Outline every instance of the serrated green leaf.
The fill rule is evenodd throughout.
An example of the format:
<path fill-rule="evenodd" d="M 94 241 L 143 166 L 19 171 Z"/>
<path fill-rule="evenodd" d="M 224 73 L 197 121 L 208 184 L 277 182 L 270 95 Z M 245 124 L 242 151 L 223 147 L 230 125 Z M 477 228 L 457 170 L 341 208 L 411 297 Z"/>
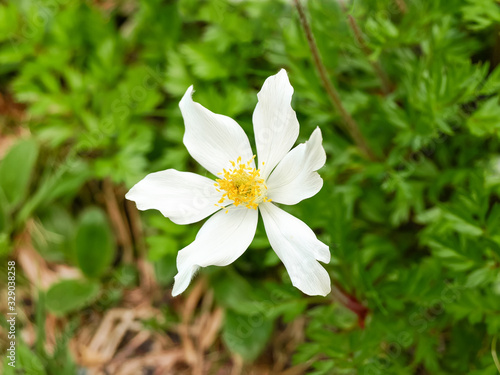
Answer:
<path fill-rule="evenodd" d="M 479 109 L 470 116 L 467 120 L 467 125 L 470 131 L 473 135 L 481 137 L 494 134 L 497 135 L 500 129 L 500 123 L 497 121 L 500 116 L 500 105 L 498 95 L 489 99 L 481 105 Z"/>
<path fill-rule="evenodd" d="M 465 287 L 474 288 L 479 286 L 483 286 L 488 283 L 493 281 L 497 274 L 497 271 L 489 267 L 484 267 L 486 268 L 481 268 L 476 270 L 468 275 L 465 285 Z"/>

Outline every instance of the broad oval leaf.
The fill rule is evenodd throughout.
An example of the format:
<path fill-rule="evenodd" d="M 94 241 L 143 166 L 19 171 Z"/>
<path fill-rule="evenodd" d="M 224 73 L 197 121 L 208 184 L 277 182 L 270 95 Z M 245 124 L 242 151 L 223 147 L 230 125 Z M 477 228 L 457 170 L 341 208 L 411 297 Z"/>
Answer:
<path fill-rule="evenodd" d="M 266 317 L 264 313 L 249 315 L 240 315 L 228 309 L 222 332 L 222 337 L 225 344 L 231 352 L 239 354 L 244 360 L 251 361 L 255 360 L 261 353 L 267 345 L 273 329 L 274 322 Z"/>
<path fill-rule="evenodd" d="M 38 145 L 35 140 L 31 138 L 27 138 L 19 141 L 12 147 L 0 163 L 0 188 L 3 192 L 7 201 L 10 206 L 14 206 L 21 202 L 27 193 L 33 170 L 38 154 Z"/>
<path fill-rule="evenodd" d="M 83 280 L 72 279 L 68 280 L 64 280 L 51 286 L 47 293 L 46 304 L 48 309 L 57 315 L 63 315 L 81 308 L 91 303 L 96 297 L 99 292 L 100 287 L 98 282 L 91 280 Z"/>
<path fill-rule="evenodd" d="M 105 273 L 114 257 L 114 247 L 112 234 L 106 217 L 102 210 L 95 208 L 90 208 L 81 215 L 75 238 L 75 244 L 76 256 L 79 267 L 85 275 L 91 278 L 97 278 L 101 276 Z"/>

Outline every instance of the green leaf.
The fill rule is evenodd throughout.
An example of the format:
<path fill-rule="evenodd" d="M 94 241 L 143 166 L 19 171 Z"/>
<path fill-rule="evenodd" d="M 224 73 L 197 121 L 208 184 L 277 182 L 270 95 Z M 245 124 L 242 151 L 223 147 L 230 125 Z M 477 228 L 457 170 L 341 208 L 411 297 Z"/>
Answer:
<path fill-rule="evenodd" d="M 500 9 L 496 0 L 467 0 L 461 10 L 463 14 L 464 20 L 468 22 L 468 27 L 473 30 L 481 30 L 487 28 L 500 22 Z"/>
<path fill-rule="evenodd" d="M 148 258 L 149 260 L 154 262 L 159 260 L 163 257 L 167 255 L 176 255 L 180 248 L 177 240 L 165 234 L 157 236 L 152 236 L 147 238 L 146 241 L 149 247 Z"/>
<path fill-rule="evenodd" d="M 500 204 L 496 203 L 495 203 L 492 208 L 488 216 L 486 223 L 486 227 L 487 231 L 489 234 L 493 234 L 497 233 L 498 229 L 500 226 Z"/>
<path fill-rule="evenodd" d="M 417 343 L 416 349 L 415 356 L 416 361 L 423 362 L 430 373 L 436 373 L 436 371 L 439 367 L 438 366 L 437 350 L 438 342 L 436 338 L 430 335 L 421 335 Z"/>
<path fill-rule="evenodd" d="M 483 229 L 476 225 L 468 218 L 461 216 L 460 217 L 460 213 L 448 211 L 446 211 L 444 216 L 448 220 L 449 224 L 455 231 L 473 236 L 479 236 L 483 234 Z"/>
<path fill-rule="evenodd" d="M 486 82 L 484 84 L 479 93 L 482 95 L 486 95 L 495 94 L 500 91 L 500 66 L 497 66 L 490 74 L 487 78 Z"/>
<path fill-rule="evenodd" d="M 244 359 L 248 361 L 254 361 L 266 346 L 272 332 L 273 326 L 273 321 L 266 319 L 265 314 L 243 315 L 237 314 L 230 310 L 227 310 L 226 317 L 223 328 L 222 337 L 225 344 L 231 352 L 239 354 Z"/>
<path fill-rule="evenodd" d="M 192 66 L 194 74 L 200 78 L 208 80 L 214 80 L 228 77 L 230 73 L 230 69 L 227 69 L 230 65 L 225 62 L 223 63 L 213 52 L 210 46 L 203 44 L 184 44 L 181 48 L 181 52 L 186 59 Z"/>
<path fill-rule="evenodd" d="M 18 22 L 19 18 L 18 12 L 14 3 L 4 3 L 0 8 L 0 41 L 9 40 L 7 39 L 11 38 L 18 26 Z"/>
<path fill-rule="evenodd" d="M 9 254 L 12 249 L 9 247 L 10 243 L 9 235 L 6 233 L 1 233 L 0 231 L 0 257 Z"/>
<path fill-rule="evenodd" d="M 2 189 L 9 204 L 13 206 L 18 204 L 26 196 L 38 153 L 38 146 L 34 139 L 28 138 L 19 141 L 11 148 L 0 164 L 0 189 Z"/>
<path fill-rule="evenodd" d="M 15 349 L 16 359 L 14 362 L 14 366 L 9 365 L 12 359 L 5 356 L 4 365 L 4 375 L 15 375 L 19 374 L 34 375 L 45 375 L 47 374 L 40 358 L 37 354 L 33 352 L 23 343 L 19 341 L 16 341 Z"/>
<path fill-rule="evenodd" d="M 8 220 L 8 216 L 6 211 L 7 205 L 4 198 L 3 193 L 0 189 L 0 233 L 4 231 L 8 231 L 9 222 Z"/>
<path fill-rule="evenodd" d="M 257 301 L 260 301 L 259 294 L 260 289 L 254 287 L 244 278 L 230 270 L 225 270 L 219 273 L 215 273 L 216 277 L 211 278 L 211 284 L 214 290 L 215 298 L 220 305 L 238 312 L 240 314 L 252 314 L 255 312 L 260 311 Z"/>
<path fill-rule="evenodd" d="M 34 245 L 37 250 L 46 260 L 59 262 L 64 261 L 74 261 L 73 242 L 75 227 L 74 219 L 66 209 L 58 205 L 50 205 L 48 209 L 40 213 L 38 217 L 40 224 L 39 229 L 32 234 L 32 240 Z"/>
<path fill-rule="evenodd" d="M 106 217 L 102 210 L 95 208 L 90 208 L 81 215 L 76 234 L 75 241 L 75 246 L 77 261 L 80 268 L 85 275 L 92 278 L 97 278 L 103 275 L 107 270 L 113 260 L 115 251 L 112 234 Z"/>
<path fill-rule="evenodd" d="M 493 281 L 497 275 L 497 271 L 489 267 L 481 268 L 476 270 L 469 275 L 464 287 L 473 288 L 486 285 L 488 283 Z"/>
<path fill-rule="evenodd" d="M 500 124 L 498 120 L 500 117 L 500 108 L 498 95 L 493 97 L 489 99 L 475 112 L 472 115 L 467 121 L 467 125 L 470 131 L 473 135 L 481 137 L 494 134 L 498 135 L 498 131 L 500 130 Z"/>
<path fill-rule="evenodd" d="M 166 286 L 172 283 L 175 276 L 177 272 L 176 263 L 176 254 L 168 254 L 157 260 L 153 262 L 156 278 L 159 284 Z"/>
<path fill-rule="evenodd" d="M 51 286 L 47 292 L 46 299 L 47 308 L 57 315 L 60 316 L 79 309 L 91 303 L 97 296 L 99 292 L 100 286 L 98 282 L 90 280 L 79 280 L 74 279 L 70 280 L 64 280 Z"/>

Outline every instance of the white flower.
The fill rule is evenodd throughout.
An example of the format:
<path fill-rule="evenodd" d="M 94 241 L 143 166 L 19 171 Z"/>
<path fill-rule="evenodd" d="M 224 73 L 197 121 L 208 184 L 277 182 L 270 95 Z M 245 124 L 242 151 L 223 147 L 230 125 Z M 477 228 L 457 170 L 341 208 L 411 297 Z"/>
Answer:
<path fill-rule="evenodd" d="M 126 194 L 126 198 L 135 201 L 139 210 L 156 209 L 177 224 L 187 224 L 197 222 L 212 214 L 197 234 L 195 241 L 180 251 L 177 258 L 177 273 L 172 293 L 175 296 L 185 291 L 198 268 L 212 265 L 225 266 L 235 261 L 249 246 L 255 234 L 260 210 L 271 246 L 284 264 L 291 278 L 293 285 L 308 295 L 327 295 L 330 291 L 330 279 L 328 273 L 317 261 L 327 263 L 331 260 L 328 246 L 318 240 L 313 231 L 303 222 L 279 208 L 274 203 L 289 205 L 295 204 L 318 193 L 324 182 L 316 171 L 325 164 L 326 158 L 320 129 L 316 128 L 308 141 L 291 149 L 298 137 L 299 125 L 295 112 L 290 106 L 293 92 L 285 70 L 281 71 L 267 79 L 258 95 L 258 103 L 253 114 L 253 123 L 256 142 L 258 162 L 257 167 L 248 138 L 241 127 L 232 118 L 213 113 L 192 100 L 193 87 L 189 87 L 179 104 L 185 123 L 184 144 L 193 158 L 216 177 L 215 181 L 209 178 L 189 172 L 182 172 L 172 169 L 149 174 Z"/>

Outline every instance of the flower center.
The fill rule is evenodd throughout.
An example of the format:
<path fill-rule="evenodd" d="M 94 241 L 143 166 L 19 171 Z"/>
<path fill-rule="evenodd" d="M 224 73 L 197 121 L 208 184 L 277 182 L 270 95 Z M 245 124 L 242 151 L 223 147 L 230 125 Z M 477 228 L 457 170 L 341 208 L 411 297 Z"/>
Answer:
<path fill-rule="evenodd" d="M 264 202 L 272 201 L 266 197 L 267 187 L 260 175 L 260 170 L 250 167 L 255 155 L 246 163 L 241 163 L 241 156 L 236 161 L 231 161 L 232 168 L 228 170 L 223 169 L 223 173 L 218 173 L 224 178 L 217 179 L 215 184 L 217 192 L 224 193 L 218 203 L 221 204 L 227 199 L 233 201 L 234 206 L 243 205 L 250 209 L 257 209 L 258 204 Z"/>

